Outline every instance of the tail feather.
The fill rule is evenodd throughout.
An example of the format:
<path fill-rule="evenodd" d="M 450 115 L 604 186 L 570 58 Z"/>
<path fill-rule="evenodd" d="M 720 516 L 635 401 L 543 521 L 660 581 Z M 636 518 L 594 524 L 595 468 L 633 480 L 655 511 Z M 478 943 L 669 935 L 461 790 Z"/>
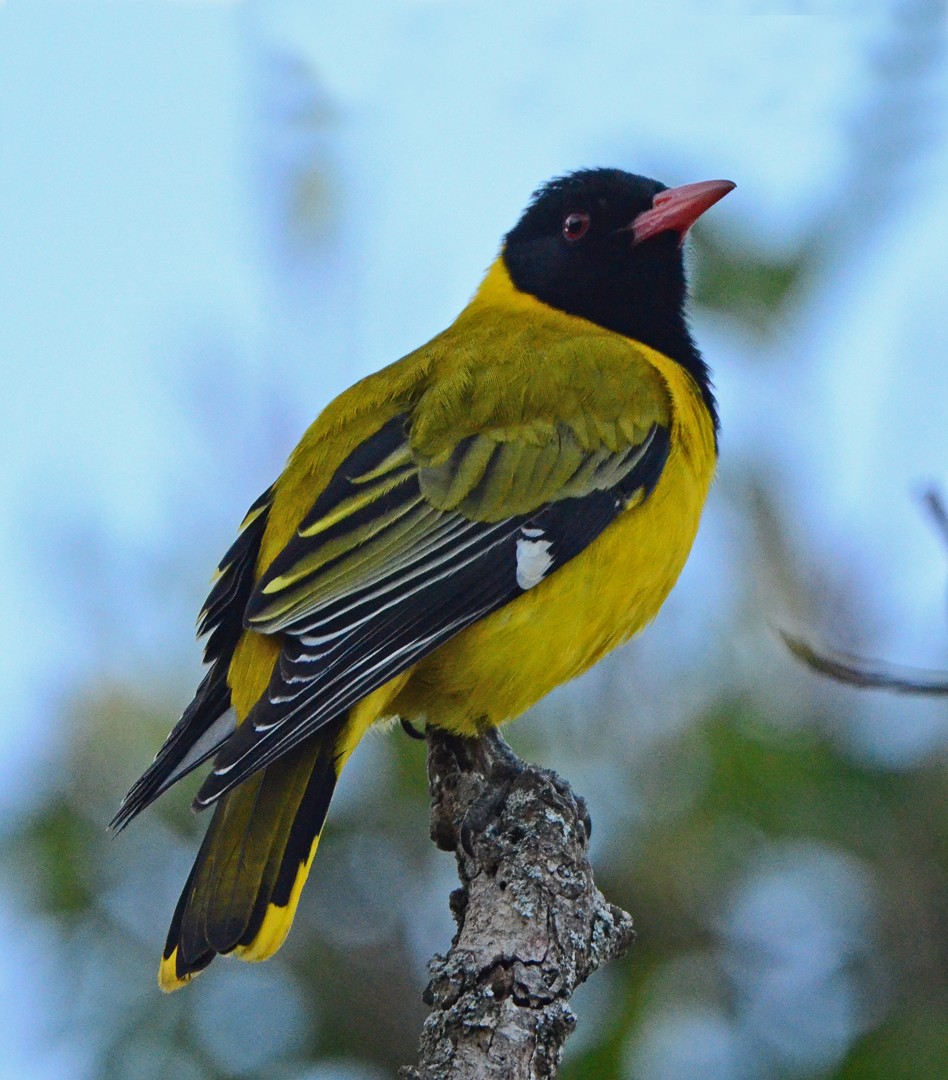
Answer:
<path fill-rule="evenodd" d="M 268 903 L 257 906 L 240 943 L 239 953 L 247 959 L 252 951 L 256 960 L 272 954 L 278 945 L 260 956 L 263 945 L 262 939 L 269 936 L 261 932 L 271 908 L 294 911 L 317 846 L 322 827 L 325 821 L 338 775 L 339 763 L 334 754 L 324 754 L 315 762 L 301 802 L 301 808 L 291 822 L 283 856 L 278 868 Z"/>
<path fill-rule="evenodd" d="M 292 923 L 298 900 L 317 846 L 343 760 L 337 760 L 338 724 L 314 736 L 225 796 L 215 808 L 214 815 L 174 915 L 162 959 L 159 981 L 164 990 L 177 990 L 211 962 L 216 954 L 232 953 L 245 960 L 265 960 L 280 947 Z"/>
<path fill-rule="evenodd" d="M 216 752 L 236 727 L 236 716 L 231 708 L 230 691 L 225 679 L 227 669 L 215 664 L 202 681 L 193 699 L 169 735 L 150 766 L 127 793 L 109 826 L 115 833 L 123 830 L 130 821 L 175 783 L 191 772 Z"/>
<path fill-rule="evenodd" d="M 192 956 L 186 964 L 179 955 L 179 942 L 182 924 L 198 864 L 197 860 L 190 872 L 175 909 L 159 971 L 159 986 L 167 992 L 179 988 L 210 964 L 216 954 L 213 950 L 208 949 L 202 954 Z"/>

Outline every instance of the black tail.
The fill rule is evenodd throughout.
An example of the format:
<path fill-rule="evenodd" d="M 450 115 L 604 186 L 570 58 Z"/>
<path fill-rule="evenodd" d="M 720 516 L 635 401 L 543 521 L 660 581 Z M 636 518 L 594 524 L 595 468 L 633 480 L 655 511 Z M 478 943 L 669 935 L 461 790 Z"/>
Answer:
<path fill-rule="evenodd" d="M 181 987 L 210 963 L 216 954 L 231 953 L 247 961 L 265 960 L 279 949 L 293 921 L 298 900 L 316 849 L 342 763 L 337 763 L 336 745 L 341 725 L 332 725 L 250 778 L 220 800 L 174 914 L 160 966 L 159 983 L 167 992 Z"/>

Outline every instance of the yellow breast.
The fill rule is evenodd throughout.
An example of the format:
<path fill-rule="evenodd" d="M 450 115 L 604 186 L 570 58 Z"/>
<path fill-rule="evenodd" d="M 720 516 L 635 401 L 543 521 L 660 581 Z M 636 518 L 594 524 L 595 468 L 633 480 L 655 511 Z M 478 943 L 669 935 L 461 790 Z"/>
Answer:
<path fill-rule="evenodd" d="M 678 364 L 653 350 L 637 346 L 666 382 L 673 405 L 670 455 L 658 484 L 647 501 L 629 508 L 581 554 L 513 602 L 458 635 L 418 665 L 391 704 L 390 712 L 421 723 L 427 721 L 460 734 L 471 735 L 517 716 L 558 685 L 582 673 L 613 648 L 633 636 L 656 615 L 681 572 L 691 548 L 716 464 L 713 424 L 693 380 Z"/>

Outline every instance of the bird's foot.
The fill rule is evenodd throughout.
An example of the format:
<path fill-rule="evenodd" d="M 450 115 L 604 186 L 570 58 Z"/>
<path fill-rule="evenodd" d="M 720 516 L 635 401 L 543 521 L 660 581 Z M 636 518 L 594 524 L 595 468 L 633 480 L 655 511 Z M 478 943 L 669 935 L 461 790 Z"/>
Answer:
<path fill-rule="evenodd" d="M 399 722 L 406 735 L 415 740 L 425 741 L 426 735 L 417 728 L 407 719 L 399 717 Z"/>
<path fill-rule="evenodd" d="M 488 782 L 483 792 L 472 801 L 465 814 L 459 828 L 458 838 L 464 852 L 473 857 L 475 838 L 498 818 L 512 788 L 528 767 L 511 749 L 497 728 L 491 727 L 478 739 L 467 742 L 472 756 L 476 761 L 477 770 Z"/>

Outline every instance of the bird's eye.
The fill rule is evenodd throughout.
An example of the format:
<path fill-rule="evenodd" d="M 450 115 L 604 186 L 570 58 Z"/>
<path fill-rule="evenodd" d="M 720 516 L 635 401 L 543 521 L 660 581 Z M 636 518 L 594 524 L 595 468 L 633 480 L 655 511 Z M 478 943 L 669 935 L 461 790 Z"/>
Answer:
<path fill-rule="evenodd" d="M 590 215 L 585 212 L 572 212 L 565 217 L 563 221 L 562 232 L 563 237 L 569 241 L 576 241 L 582 238 L 587 232 L 591 223 Z"/>

